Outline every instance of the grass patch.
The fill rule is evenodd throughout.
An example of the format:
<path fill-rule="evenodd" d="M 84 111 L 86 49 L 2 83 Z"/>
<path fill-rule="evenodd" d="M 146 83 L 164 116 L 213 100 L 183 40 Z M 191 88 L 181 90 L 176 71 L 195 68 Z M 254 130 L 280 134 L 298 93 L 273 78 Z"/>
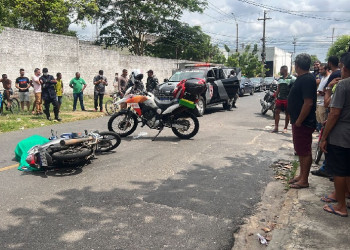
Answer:
<path fill-rule="evenodd" d="M 0 116 L 0 133 L 39 127 L 48 126 L 59 123 L 55 121 L 48 121 L 45 115 L 32 115 L 31 110 L 33 101 L 32 97 L 31 102 L 30 112 L 22 111 L 15 115 L 7 111 L 5 111 L 3 115 Z M 88 96 L 84 96 L 84 105 L 87 110 L 87 112 L 80 111 L 80 105 L 78 100 L 77 111 L 72 112 L 73 102 L 73 96 L 64 96 L 62 105 L 60 111 L 60 116 L 62 119 L 61 123 L 71 122 L 79 120 L 83 120 L 97 118 L 105 115 L 105 113 L 98 112 L 94 112 L 94 102 L 93 97 Z M 52 119 L 54 118 L 53 109 L 51 104 L 50 110 Z M 105 95 L 104 102 L 112 98 Z"/>

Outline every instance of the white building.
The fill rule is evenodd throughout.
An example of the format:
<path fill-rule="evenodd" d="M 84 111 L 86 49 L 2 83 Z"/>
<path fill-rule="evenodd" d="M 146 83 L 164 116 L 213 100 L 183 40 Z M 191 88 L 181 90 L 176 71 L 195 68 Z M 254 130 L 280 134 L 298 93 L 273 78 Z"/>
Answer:
<path fill-rule="evenodd" d="M 267 47 L 266 50 L 266 66 L 269 70 L 266 72 L 266 76 L 278 76 L 281 66 L 285 66 L 284 65 L 288 66 L 289 71 L 290 71 L 292 64 L 292 53 L 288 52 L 277 47 Z M 261 57 L 261 52 L 262 54 L 261 48 L 259 48 L 257 53 L 260 61 L 262 60 Z M 230 50 L 232 51 L 228 54 L 230 55 L 234 54 L 236 50 Z M 243 49 L 240 49 L 239 52 L 243 52 Z M 253 50 L 253 45 L 252 48 Z"/>

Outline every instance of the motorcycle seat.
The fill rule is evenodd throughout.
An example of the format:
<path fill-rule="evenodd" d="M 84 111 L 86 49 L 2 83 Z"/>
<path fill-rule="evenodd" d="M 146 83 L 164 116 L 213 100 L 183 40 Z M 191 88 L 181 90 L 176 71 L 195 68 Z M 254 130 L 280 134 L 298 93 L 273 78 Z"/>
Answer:
<path fill-rule="evenodd" d="M 167 100 L 163 101 L 165 100 L 160 100 L 157 98 L 155 98 L 155 102 L 158 107 L 162 110 L 165 110 L 171 106 L 177 103 L 178 103 L 177 100 L 174 99 L 170 101 Z"/>

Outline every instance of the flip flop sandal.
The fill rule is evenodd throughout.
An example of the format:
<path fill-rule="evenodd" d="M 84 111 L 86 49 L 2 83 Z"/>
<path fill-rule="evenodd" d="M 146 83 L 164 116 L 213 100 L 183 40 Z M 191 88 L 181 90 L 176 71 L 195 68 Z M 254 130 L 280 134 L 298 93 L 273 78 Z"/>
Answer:
<path fill-rule="evenodd" d="M 323 207 L 324 211 L 325 211 L 329 213 L 337 215 L 341 217 L 348 217 L 348 214 L 342 214 L 338 212 L 337 212 L 334 210 L 333 205 L 329 204 L 326 205 L 332 210 L 330 211 L 326 209 L 324 208 Z"/>
<path fill-rule="evenodd" d="M 326 195 L 320 199 L 322 202 L 330 203 L 333 202 L 337 202 L 337 200 L 335 199 L 329 198 L 328 195 Z"/>
<path fill-rule="evenodd" d="M 288 186 L 293 189 L 300 189 L 309 188 L 309 185 L 304 186 L 294 183 Z"/>

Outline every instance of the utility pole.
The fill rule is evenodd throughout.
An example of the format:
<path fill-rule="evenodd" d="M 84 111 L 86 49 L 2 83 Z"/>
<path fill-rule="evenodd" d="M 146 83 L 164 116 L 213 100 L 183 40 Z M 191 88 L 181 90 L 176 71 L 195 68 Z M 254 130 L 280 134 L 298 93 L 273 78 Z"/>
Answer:
<path fill-rule="evenodd" d="M 292 43 L 294 46 L 294 54 L 293 52 L 294 56 L 296 52 L 296 40 L 298 39 L 294 38 L 293 37 L 293 42 Z"/>
<path fill-rule="evenodd" d="M 262 64 L 265 65 L 266 59 L 266 34 L 265 36 L 266 30 L 266 20 L 268 20 L 272 18 L 267 18 L 266 15 L 267 13 L 265 9 L 264 14 L 264 18 L 260 19 L 262 18 L 257 19 L 260 21 L 262 20 L 263 22 L 263 38 L 261 39 L 263 43 L 262 50 L 262 55 L 261 53 L 262 59 Z"/>
<path fill-rule="evenodd" d="M 333 26 L 332 31 L 332 46 L 334 42 L 334 37 L 335 29 Z"/>
<path fill-rule="evenodd" d="M 239 45 L 238 38 L 238 23 L 236 19 L 236 17 L 234 13 L 231 13 L 233 16 L 235 20 L 236 26 L 236 53 L 238 53 L 238 45 L 239 47 L 238 43 Z"/>
<path fill-rule="evenodd" d="M 265 9 L 264 11 L 264 18 L 260 19 L 262 18 L 257 19 L 260 21 L 262 20 L 263 22 L 263 38 L 261 39 L 263 44 L 262 49 L 261 58 L 262 56 L 262 63 L 264 67 L 265 70 L 266 54 L 266 38 L 265 34 L 266 28 L 266 20 L 270 20 L 272 18 L 267 18 L 266 15 L 267 13 Z M 264 74 L 266 73 L 264 72 L 263 72 Z"/>

